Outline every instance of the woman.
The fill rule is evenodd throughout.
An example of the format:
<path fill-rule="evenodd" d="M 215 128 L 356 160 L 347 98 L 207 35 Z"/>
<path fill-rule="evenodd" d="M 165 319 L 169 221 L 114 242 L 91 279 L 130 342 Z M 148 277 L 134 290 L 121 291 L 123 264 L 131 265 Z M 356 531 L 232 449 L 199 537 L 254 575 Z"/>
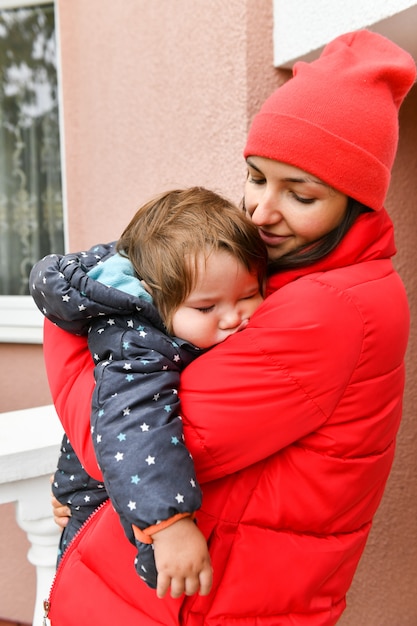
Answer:
<path fill-rule="evenodd" d="M 252 123 L 245 151 L 248 167 L 244 204 L 267 246 L 270 262 L 267 300 L 252 317 L 248 327 L 191 364 L 182 375 L 181 398 L 185 435 L 203 492 L 203 505 L 197 515 L 198 526 L 208 541 L 214 576 L 210 595 L 159 599 L 135 578 L 131 549 L 111 508 L 106 506 L 89 521 L 61 566 L 50 598 L 52 625 L 99 624 L 181 625 L 335 625 L 345 607 L 345 597 L 363 550 L 390 471 L 400 419 L 404 381 L 404 355 L 408 338 L 409 314 L 405 289 L 390 260 L 395 253 L 392 222 L 383 207 L 398 139 L 398 108 L 415 80 L 415 65 L 409 55 L 385 38 L 366 30 L 341 36 L 328 45 L 317 62 L 295 64 L 294 77 L 268 99 Z M 88 419 L 93 385 L 92 365 L 84 339 L 71 337 L 47 323 L 45 331 L 45 356 L 54 400 L 67 433 L 88 472 L 99 479 L 90 438 Z M 167 528 L 154 535 L 155 549 L 164 538 Z"/>

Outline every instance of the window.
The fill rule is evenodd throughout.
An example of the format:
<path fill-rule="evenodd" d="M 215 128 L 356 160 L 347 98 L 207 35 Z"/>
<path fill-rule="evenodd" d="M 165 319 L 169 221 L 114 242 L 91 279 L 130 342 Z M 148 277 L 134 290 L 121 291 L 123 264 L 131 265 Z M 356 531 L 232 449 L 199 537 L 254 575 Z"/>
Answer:
<path fill-rule="evenodd" d="M 64 252 L 64 238 L 59 131 L 59 122 L 54 3 L 20 1 L 5 9 L 0 1 L 0 341 L 36 342 L 41 341 L 42 316 L 37 311 L 29 295 L 28 280 L 30 269 L 37 260 L 50 252 Z"/>

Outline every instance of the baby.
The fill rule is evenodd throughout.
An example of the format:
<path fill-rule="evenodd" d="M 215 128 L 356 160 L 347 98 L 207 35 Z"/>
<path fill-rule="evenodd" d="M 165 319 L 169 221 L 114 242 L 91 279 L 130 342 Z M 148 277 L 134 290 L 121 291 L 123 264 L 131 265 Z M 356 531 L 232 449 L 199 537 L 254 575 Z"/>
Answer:
<path fill-rule="evenodd" d="M 175 576 L 180 577 L 187 592 L 208 593 L 211 583 L 211 569 L 206 545 L 192 519 L 202 502 L 192 460 L 184 444 L 177 389 L 181 370 L 201 353 L 243 329 L 261 302 L 267 259 L 266 250 L 255 227 L 237 207 L 213 192 L 198 187 L 162 193 L 139 209 L 116 244 L 99 245 L 86 252 L 62 256 L 48 255 L 34 266 L 30 279 L 32 296 L 43 314 L 64 329 L 77 334 L 88 333 L 89 348 L 96 364 L 91 423 L 96 456 L 104 478 L 104 484 L 91 478 L 82 467 L 68 439 L 64 438 L 53 486 L 54 497 L 71 508 L 71 517 L 61 539 L 61 553 L 95 508 L 110 497 L 129 539 L 139 549 L 135 567 L 141 577 L 163 597 Z M 173 543 L 176 532 L 185 527 L 187 540 L 174 550 L 159 549 L 154 537 L 169 526 Z M 168 573 L 157 579 L 163 563 Z"/>

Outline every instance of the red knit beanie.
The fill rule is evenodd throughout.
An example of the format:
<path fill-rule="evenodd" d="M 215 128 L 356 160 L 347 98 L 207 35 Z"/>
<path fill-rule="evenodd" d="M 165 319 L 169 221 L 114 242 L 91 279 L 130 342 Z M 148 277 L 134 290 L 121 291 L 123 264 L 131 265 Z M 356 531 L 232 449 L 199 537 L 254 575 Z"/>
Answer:
<path fill-rule="evenodd" d="M 299 62 L 295 64 L 292 78 L 270 96 L 254 118 L 243 155 L 265 157 L 293 165 L 314 175 L 339 191 L 376 210 L 381 209 L 387 193 L 398 141 L 398 109 L 415 80 L 416 68 L 412 57 L 405 51 L 381 35 L 366 30 L 362 30 L 340 36 L 327 45 L 318 59 L 311 63 Z"/>

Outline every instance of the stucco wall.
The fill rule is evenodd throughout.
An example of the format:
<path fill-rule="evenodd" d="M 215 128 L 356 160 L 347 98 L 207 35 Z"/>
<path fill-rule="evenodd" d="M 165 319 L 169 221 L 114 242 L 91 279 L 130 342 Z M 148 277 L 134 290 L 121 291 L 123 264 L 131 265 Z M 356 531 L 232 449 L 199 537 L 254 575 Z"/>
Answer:
<path fill-rule="evenodd" d="M 155 192 L 169 187 L 196 184 L 211 186 L 238 202 L 242 193 L 245 171 L 241 155 L 249 122 L 259 105 L 286 75 L 273 69 L 272 22 L 272 1 L 245 0 L 157 0 L 124 0 L 122 7 L 111 0 L 58 0 L 60 45 L 62 53 L 62 78 L 66 203 L 70 249 L 80 249 L 98 241 L 116 238 L 138 205 Z M 404 417 L 393 471 L 366 550 L 348 598 L 348 608 L 341 622 L 345 626 L 411 626 L 417 623 L 417 606 L 414 589 L 417 572 L 417 507 L 415 401 L 417 286 L 413 267 L 417 225 L 415 214 L 417 147 L 417 93 L 414 89 L 401 112 L 401 138 L 388 205 L 397 229 L 397 265 L 408 289 L 412 314 L 412 332 L 407 358 L 408 378 Z M 30 620 L 34 580 L 32 567 L 23 562 L 26 548 L 9 511 L 3 516 L 1 508 L 0 541 L 0 617 Z M 49 399 L 39 346 L 0 346 L 0 359 L 11 367 L 2 369 L 1 411 L 48 403 Z M 15 588 L 3 593 L 6 572 L 2 562 L 20 572 Z M 3 548 L 13 534 L 22 548 L 18 558 L 8 552 L 5 562 Z M 19 390 L 26 380 L 27 394 L 17 394 L 15 385 L 19 374 Z"/>
<path fill-rule="evenodd" d="M 248 123 L 248 106 L 254 109 L 257 101 L 271 91 L 276 80 L 272 64 L 271 22 L 273 9 L 266 2 L 260 10 L 254 2 L 230 1 L 192 2 L 192 12 L 188 0 L 150 2 L 126 0 L 122 9 L 103 11 L 103 0 L 59 2 L 61 33 L 66 168 L 70 247 L 86 246 L 92 241 L 107 240 L 118 235 L 139 204 L 157 191 L 178 186 L 197 184 L 209 186 L 238 201 L 242 193 L 244 170 L 241 155 Z M 252 101 L 248 103 L 247 56 L 259 67 L 256 96 L 251 92 Z"/>

